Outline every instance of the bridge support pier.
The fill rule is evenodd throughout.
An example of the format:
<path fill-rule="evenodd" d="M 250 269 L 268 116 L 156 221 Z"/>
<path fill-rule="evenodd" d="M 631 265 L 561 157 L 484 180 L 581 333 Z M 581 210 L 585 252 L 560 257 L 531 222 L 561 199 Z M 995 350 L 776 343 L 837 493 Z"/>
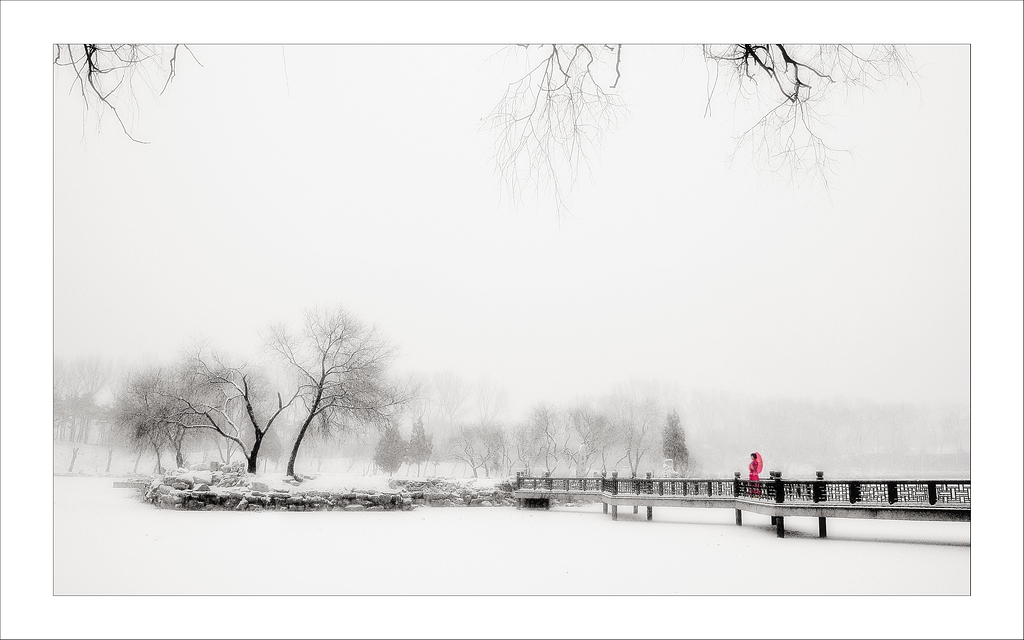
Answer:
<path fill-rule="evenodd" d="M 738 526 L 742 526 L 742 511 L 739 509 L 735 509 L 735 524 Z"/>
<path fill-rule="evenodd" d="M 638 514 L 638 505 L 634 505 L 633 508 L 633 512 L 634 514 Z"/>
<path fill-rule="evenodd" d="M 649 506 L 647 508 L 647 520 L 650 521 L 653 519 L 653 507 Z"/>
<path fill-rule="evenodd" d="M 517 510 L 521 510 L 523 500 L 521 499 L 517 499 L 516 502 L 516 508 Z"/>
<path fill-rule="evenodd" d="M 827 533 L 826 528 L 826 517 L 818 517 L 818 526 L 819 538 L 825 538 Z"/>
<path fill-rule="evenodd" d="M 602 503 L 603 511 L 604 515 L 608 513 L 608 504 L 606 503 Z"/>
<path fill-rule="evenodd" d="M 613 521 L 617 520 L 617 505 L 612 504 L 614 505 L 611 506 L 611 511 L 612 519 Z"/>
<path fill-rule="evenodd" d="M 780 516 L 775 516 L 774 518 L 775 520 L 777 536 L 779 538 L 785 538 L 784 517 Z"/>
<path fill-rule="evenodd" d="M 777 520 L 776 516 L 770 516 L 770 524 L 774 527 L 777 523 L 776 519 Z"/>

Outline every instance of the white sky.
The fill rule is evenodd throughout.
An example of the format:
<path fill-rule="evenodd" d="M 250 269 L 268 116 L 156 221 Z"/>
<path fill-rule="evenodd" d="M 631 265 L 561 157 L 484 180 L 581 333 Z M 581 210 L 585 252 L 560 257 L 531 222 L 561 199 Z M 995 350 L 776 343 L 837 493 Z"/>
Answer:
<path fill-rule="evenodd" d="M 969 47 L 912 47 L 921 85 L 894 85 L 834 107 L 828 143 L 855 151 L 840 167 L 829 196 L 806 181 L 788 182 L 743 159 L 726 166 L 738 126 L 726 99 L 704 119 L 706 72 L 698 50 L 677 47 L 626 46 L 621 81 L 630 119 L 614 131 L 572 199 L 572 217 L 560 221 L 549 199 L 514 207 L 502 202 L 489 153 L 496 134 L 478 130 L 518 66 L 495 46 L 193 46 L 202 68 L 183 54 L 174 82 L 158 102 L 141 86 L 133 134 L 151 144 L 130 141 L 108 115 L 100 127 L 70 87 L 71 70 L 55 78 L 54 353 L 171 359 L 195 335 L 240 354 L 255 354 L 268 323 L 296 319 L 311 306 L 343 304 L 382 328 L 401 348 L 396 370 L 453 371 L 470 381 L 485 377 L 509 389 L 511 418 L 534 402 L 603 393 L 628 377 L 655 378 L 682 385 L 765 395 L 864 397 L 884 401 L 968 401 L 970 368 Z"/>
<path fill-rule="evenodd" d="M 627 4 L 512 5 L 494 3 L 351 5 L 297 3 L 146 5 L 141 29 L 120 3 L 113 21 L 100 4 L 3 4 L 3 497 L 5 515 L 38 509 L 12 490 L 11 476 L 29 472 L 32 448 L 48 449 L 48 426 L 12 433 L 12 425 L 35 424 L 47 400 L 51 354 L 170 355 L 195 332 L 241 352 L 255 347 L 258 330 L 311 304 L 341 302 L 382 327 L 402 347 L 401 367 L 500 377 L 517 403 L 601 391 L 630 375 L 669 378 L 685 385 L 802 396 L 845 395 L 896 400 L 972 399 L 972 479 L 984 487 L 987 473 L 1019 479 L 1021 379 L 1021 78 L 1016 66 L 1021 48 L 1020 3 L 808 4 Z M 543 41 L 720 42 L 767 32 L 781 41 L 971 42 L 975 97 L 969 132 L 966 61 L 947 50 L 915 50 L 924 66 L 919 89 L 891 88 L 851 104 L 835 135 L 857 151 L 835 179 L 832 201 L 759 175 L 741 162 L 725 173 L 721 161 L 729 151 L 727 112 L 703 120 L 703 70 L 644 48 L 629 60 L 630 121 L 615 132 L 571 203 L 576 217 L 557 223 L 550 209 L 501 205 L 487 161 L 489 138 L 474 128 L 498 98 L 500 69 L 477 58 L 492 48 L 444 47 L 395 57 L 383 47 L 362 64 L 318 68 L 298 47 L 286 48 L 287 85 L 278 47 L 231 66 L 235 50 L 196 46 L 204 69 L 182 61 L 178 76 L 156 107 L 142 109 L 136 132 L 152 145 L 129 144 L 108 117 L 99 132 L 53 94 L 51 42 L 84 40 L 190 42 L 480 42 Z M 1020 552 L 1020 513 L 1000 531 L 981 499 L 972 532 L 972 591 L 982 597 L 963 603 L 964 615 L 1001 616 L 1019 606 L 990 571 Z M 49 572 L 3 571 L 4 611 L 11 611 L 14 584 L 33 620 L 54 619 Z M 38 553 L 45 569 L 51 550 L 34 525 L 13 529 L 4 517 L 3 552 Z M 99 610 L 117 612 L 117 602 L 60 602 L 84 633 L 119 633 L 112 625 L 91 627 Z M 668 68 L 677 83 L 651 82 Z M 349 47 L 330 55 L 365 54 Z M 50 523 L 46 509 L 33 522 Z"/>

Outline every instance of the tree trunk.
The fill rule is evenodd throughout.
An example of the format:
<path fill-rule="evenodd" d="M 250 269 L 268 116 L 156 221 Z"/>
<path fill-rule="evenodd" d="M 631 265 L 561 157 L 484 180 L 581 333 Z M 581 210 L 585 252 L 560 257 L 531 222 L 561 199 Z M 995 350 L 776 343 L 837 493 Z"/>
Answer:
<path fill-rule="evenodd" d="M 141 458 L 143 454 L 143 450 L 140 450 L 136 460 L 135 463 L 133 470 L 133 474 L 136 474 Z"/>
<path fill-rule="evenodd" d="M 247 473 L 253 474 L 257 473 L 258 455 L 262 443 L 262 440 L 266 432 L 262 432 L 257 428 L 255 431 L 255 440 L 247 460 Z"/>
<path fill-rule="evenodd" d="M 68 473 L 72 473 L 75 462 L 76 461 L 79 449 L 78 447 L 73 447 L 73 454 L 71 462 L 68 469 Z"/>
<path fill-rule="evenodd" d="M 110 471 L 112 461 L 113 451 L 113 446 L 108 446 L 108 455 L 105 473 L 109 473 Z"/>
<path fill-rule="evenodd" d="M 160 452 L 159 447 L 155 446 L 154 447 L 156 455 L 156 469 L 155 473 L 159 474 L 163 474 L 163 469 L 162 465 Z"/>
<path fill-rule="evenodd" d="M 175 461 L 178 468 L 185 468 L 185 458 L 179 446 L 175 452 Z"/>
<path fill-rule="evenodd" d="M 291 451 L 286 471 L 286 475 L 295 477 L 295 463 L 300 446 L 306 432 L 314 417 L 312 410 L 304 422 L 297 435 Z M 319 394 L 313 407 L 319 404 Z"/>

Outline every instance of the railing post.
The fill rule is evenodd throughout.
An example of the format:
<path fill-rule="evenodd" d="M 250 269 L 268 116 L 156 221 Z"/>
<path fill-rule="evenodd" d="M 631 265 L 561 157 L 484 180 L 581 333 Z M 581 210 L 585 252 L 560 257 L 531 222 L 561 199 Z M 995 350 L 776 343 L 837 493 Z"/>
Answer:
<path fill-rule="evenodd" d="M 776 471 L 774 472 L 770 472 L 774 479 L 775 493 L 775 503 L 783 503 L 785 496 L 784 487 L 781 475 L 781 472 Z"/>
<path fill-rule="evenodd" d="M 928 500 L 930 505 L 935 505 L 937 501 L 937 491 L 935 482 L 928 482 Z"/>
<path fill-rule="evenodd" d="M 733 489 L 734 493 L 734 497 L 740 497 L 740 472 L 734 472 Z M 739 512 L 739 510 L 736 511 Z"/>
<path fill-rule="evenodd" d="M 860 501 L 860 482 L 849 482 L 849 489 L 850 503 L 854 504 Z"/>
<path fill-rule="evenodd" d="M 614 496 L 618 494 L 618 484 L 617 480 L 618 472 L 614 470 L 611 475 L 611 492 Z"/>
<path fill-rule="evenodd" d="M 713 493 L 712 486 L 712 481 L 708 481 L 707 486 L 707 493 L 708 497 L 712 497 Z"/>
<path fill-rule="evenodd" d="M 812 497 L 814 504 L 823 501 L 825 497 L 825 484 L 823 480 L 823 471 L 816 471 L 816 480 L 812 486 Z"/>
<path fill-rule="evenodd" d="M 552 471 L 548 470 L 543 474 L 546 479 L 545 483 L 547 491 L 551 491 L 553 488 L 553 481 L 551 477 L 551 472 Z"/>
<path fill-rule="evenodd" d="M 516 473 L 516 490 L 517 490 L 521 489 L 522 477 L 522 473 L 518 471 Z"/>
<path fill-rule="evenodd" d="M 649 494 L 653 494 L 653 489 L 652 472 L 646 472 L 645 492 Z M 647 520 L 650 521 L 653 519 L 653 506 L 647 506 Z"/>
<path fill-rule="evenodd" d="M 897 483 L 894 481 L 889 481 L 887 485 L 888 500 L 889 504 L 893 504 L 897 502 Z"/>
<path fill-rule="evenodd" d="M 634 469 L 631 473 L 631 482 L 633 490 L 633 493 L 638 494 L 640 493 L 640 488 L 639 483 L 636 479 L 636 472 Z M 638 505 L 634 504 L 633 507 L 633 513 L 638 515 Z"/>
<path fill-rule="evenodd" d="M 603 494 L 607 489 L 607 484 L 606 471 L 602 470 L 601 475 L 601 493 Z M 602 509 L 604 514 L 608 514 L 608 503 L 602 500 Z"/>

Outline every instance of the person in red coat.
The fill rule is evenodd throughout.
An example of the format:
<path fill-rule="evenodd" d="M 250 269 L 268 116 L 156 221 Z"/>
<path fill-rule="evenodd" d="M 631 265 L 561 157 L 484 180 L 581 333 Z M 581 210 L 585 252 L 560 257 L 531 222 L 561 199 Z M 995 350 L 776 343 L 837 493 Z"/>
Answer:
<path fill-rule="evenodd" d="M 763 460 L 759 453 L 755 452 L 751 454 L 751 461 L 748 466 L 749 476 L 749 480 L 753 482 L 759 481 L 759 474 L 763 468 Z M 760 495 L 760 490 L 758 486 L 754 484 L 751 488 L 750 494 L 755 495 Z"/>

